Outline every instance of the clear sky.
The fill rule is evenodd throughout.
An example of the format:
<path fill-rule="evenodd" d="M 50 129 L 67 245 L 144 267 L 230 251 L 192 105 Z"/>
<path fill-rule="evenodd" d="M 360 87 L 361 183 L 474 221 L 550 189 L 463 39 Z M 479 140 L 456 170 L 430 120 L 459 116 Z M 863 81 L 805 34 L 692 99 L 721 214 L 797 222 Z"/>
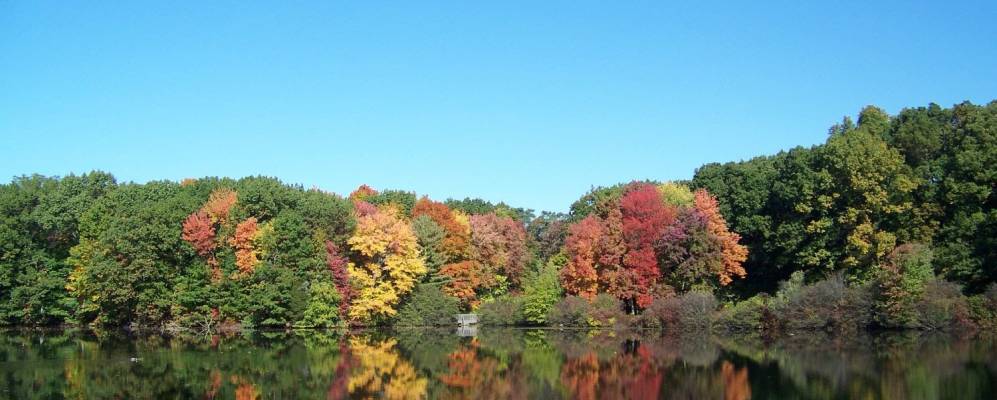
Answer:
<path fill-rule="evenodd" d="M 828 126 L 872 103 L 894 114 L 903 107 L 997 100 L 997 1 L 808 2 L 576 2 L 268 2 L 169 2 L 0 1 L 0 179 L 31 173 L 62 175 L 100 169 L 114 173 L 121 181 L 262 174 L 346 194 L 358 185 L 412 190 L 438 199 L 471 196 L 537 209 L 563 211 L 591 186 L 641 179 L 687 179 L 702 163 L 732 161 L 824 141 Z"/>

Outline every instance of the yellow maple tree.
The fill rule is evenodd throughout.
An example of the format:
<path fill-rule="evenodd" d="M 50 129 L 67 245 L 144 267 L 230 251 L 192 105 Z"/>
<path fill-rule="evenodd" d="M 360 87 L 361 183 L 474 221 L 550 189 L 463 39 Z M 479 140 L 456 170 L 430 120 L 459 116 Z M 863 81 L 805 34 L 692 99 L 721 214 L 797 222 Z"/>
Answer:
<path fill-rule="evenodd" d="M 358 261 L 348 265 L 350 280 L 356 292 L 348 317 L 355 322 L 369 322 L 394 315 L 400 298 L 411 291 L 418 280 L 427 270 L 418 250 L 416 237 L 410 225 L 392 209 L 387 209 L 358 217 L 356 230 L 348 242 L 352 249 L 359 254 Z"/>

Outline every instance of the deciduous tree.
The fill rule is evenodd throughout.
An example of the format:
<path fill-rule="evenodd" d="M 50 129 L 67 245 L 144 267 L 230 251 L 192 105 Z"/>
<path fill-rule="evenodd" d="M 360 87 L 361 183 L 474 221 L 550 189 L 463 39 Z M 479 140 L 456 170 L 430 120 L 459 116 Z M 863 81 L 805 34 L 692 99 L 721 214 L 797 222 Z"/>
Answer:
<path fill-rule="evenodd" d="M 623 223 L 623 236 L 628 250 L 623 260 L 626 271 L 623 282 L 632 297 L 631 301 L 638 307 L 647 307 L 653 299 L 653 293 L 656 289 L 660 272 L 654 245 L 662 234 L 675 220 L 675 209 L 666 205 L 657 189 L 651 184 L 635 184 L 621 198 L 620 205 Z"/>
<path fill-rule="evenodd" d="M 470 256 L 470 232 L 469 225 L 461 223 L 458 219 L 458 215 L 447 206 L 445 204 L 433 201 L 425 197 L 421 197 L 413 207 L 412 214 L 413 218 L 425 215 L 430 218 L 446 232 L 446 236 L 442 244 L 442 249 L 446 256 L 449 262 L 457 262 L 466 259 Z"/>
<path fill-rule="evenodd" d="M 386 210 L 359 217 L 355 234 L 347 241 L 357 256 L 357 261 L 349 265 L 350 280 L 357 292 L 349 312 L 349 318 L 354 321 L 375 322 L 394 315 L 400 298 L 410 292 L 421 275 L 427 271 L 418 251 L 417 240 L 410 227 L 392 211 Z"/>
<path fill-rule="evenodd" d="M 329 271 L 332 276 L 335 287 L 339 295 L 339 316 L 344 319 L 349 315 L 349 307 L 353 300 L 355 292 L 349 280 L 348 259 L 341 254 L 337 245 L 331 241 L 325 241 L 326 261 L 326 265 Z"/>
<path fill-rule="evenodd" d="M 602 224 L 598 217 L 591 214 L 569 228 L 569 232 L 564 247 L 569 260 L 560 273 L 561 285 L 568 294 L 576 295 L 590 299 L 594 298 L 598 290 L 598 277 L 596 269 L 597 255 L 596 251 L 597 245 L 602 235 Z"/>

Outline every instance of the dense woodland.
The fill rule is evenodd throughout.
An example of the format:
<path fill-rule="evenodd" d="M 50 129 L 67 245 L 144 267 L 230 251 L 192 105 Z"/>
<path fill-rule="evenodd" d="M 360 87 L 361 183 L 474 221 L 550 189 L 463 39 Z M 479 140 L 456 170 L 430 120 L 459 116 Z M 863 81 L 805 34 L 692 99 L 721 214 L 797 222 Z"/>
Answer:
<path fill-rule="evenodd" d="M 984 106 L 962 103 L 946 109 L 935 105 L 905 109 L 894 117 L 873 106 L 862 109 L 856 123 L 848 118 L 830 128 L 826 143 L 739 162 L 703 165 L 689 182 L 632 182 L 592 189 L 571 205 L 569 214 L 543 213 L 477 199 L 436 201 L 409 191 L 359 188 L 346 197 L 265 177 L 188 179 L 181 182 L 122 183 L 103 171 L 62 177 L 22 176 L 0 187 L 0 325 L 84 325 L 94 327 L 138 327 L 201 331 L 258 327 L 324 327 L 370 325 L 443 325 L 458 311 L 478 311 L 485 323 L 504 325 L 629 326 L 680 330 L 707 329 L 771 333 L 795 329 L 928 328 L 994 329 L 997 285 L 997 101 Z"/>

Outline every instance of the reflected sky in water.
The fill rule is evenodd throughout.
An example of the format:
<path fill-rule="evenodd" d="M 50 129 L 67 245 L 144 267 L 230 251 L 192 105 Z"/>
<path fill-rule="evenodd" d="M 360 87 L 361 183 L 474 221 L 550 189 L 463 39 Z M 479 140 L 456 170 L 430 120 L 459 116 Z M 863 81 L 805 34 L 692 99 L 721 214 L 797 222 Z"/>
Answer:
<path fill-rule="evenodd" d="M 258 399 L 275 398 L 372 398 L 509 399 L 526 398 L 611 399 L 617 398 L 732 399 L 792 398 L 809 399 L 993 399 L 997 393 L 997 340 L 990 338 L 965 338 L 917 333 L 861 335 L 837 338 L 819 334 L 795 336 L 768 344 L 751 338 L 684 338 L 637 332 L 529 330 L 479 328 L 472 337 L 447 330 L 260 332 L 222 336 L 121 336 L 59 331 L 0 331 L 0 398 L 44 398 L 97 399 L 130 398 Z"/>

